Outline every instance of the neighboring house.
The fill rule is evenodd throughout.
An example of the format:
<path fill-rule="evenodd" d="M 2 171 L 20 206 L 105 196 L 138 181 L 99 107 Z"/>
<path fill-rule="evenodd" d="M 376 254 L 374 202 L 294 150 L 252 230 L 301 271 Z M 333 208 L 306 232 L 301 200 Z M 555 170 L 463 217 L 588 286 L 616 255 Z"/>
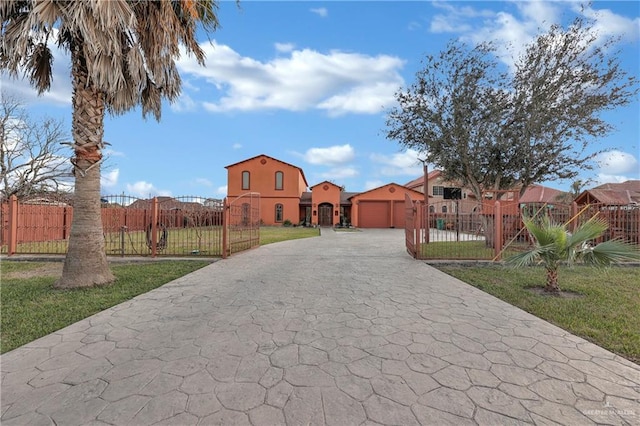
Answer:
<path fill-rule="evenodd" d="M 353 225 L 359 227 L 370 228 L 404 227 L 404 208 L 405 194 L 409 194 L 412 200 L 422 200 L 423 194 L 398 184 L 392 183 L 361 193 L 344 191 L 344 188 L 332 182 L 324 181 L 309 187 L 302 169 L 296 166 L 265 155 L 260 155 L 226 166 L 228 174 L 228 203 L 242 203 L 242 197 L 251 192 L 260 194 L 260 214 L 261 222 L 266 225 L 279 225 L 288 220 L 295 224 L 303 224 L 317 226 Z"/>
<path fill-rule="evenodd" d="M 476 199 L 470 189 L 462 187 L 459 183 L 445 180 L 442 175 L 442 171 L 438 170 L 434 170 L 428 173 L 428 179 L 429 209 L 431 213 L 455 213 L 457 207 L 459 213 L 471 213 L 477 206 Z M 422 193 L 424 192 L 424 175 L 407 183 L 403 186 Z M 460 188 L 459 201 L 452 199 L 445 199 L 445 194 L 448 188 Z"/>
<path fill-rule="evenodd" d="M 627 206 L 631 208 L 640 208 L 640 180 L 630 180 L 620 183 L 607 183 L 588 190 L 583 191 L 575 200 L 578 205 L 593 204 L 602 204 L 610 206 Z"/>
<path fill-rule="evenodd" d="M 607 220 L 609 227 L 605 235 L 605 239 L 620 238 L 640 245 L 640 180 L 630 180 L 622 183 L 607 183 L 582 192 L 575 200 L 581 209 L 588 209 Z"/>
<path fill-rule="evenodd" d="M 532 184 L 527 187 L 523 195 L 519 199 L 520 204 L 538 204 L 536 203 L 557 204 L 569 201 L 569 205 L 572 200 L 569 200 L 570 196 L 567 192 L 547 187 L 537 184 Z"/>
<path fill-rule="evenodd" d="M 196 202 L 180 201 L 182 200 L 167 196 L 159 196 L 154 198 L 156 198 L 158 202 L 158 206 L 159 210 L 179 210 L 190 211 L 203 209 L 203 204 Z M 152 199 L 138 199 L 128 206 L 128 208 L 133 209 L 144 209 L 149 210 L 152 206 Z"/>

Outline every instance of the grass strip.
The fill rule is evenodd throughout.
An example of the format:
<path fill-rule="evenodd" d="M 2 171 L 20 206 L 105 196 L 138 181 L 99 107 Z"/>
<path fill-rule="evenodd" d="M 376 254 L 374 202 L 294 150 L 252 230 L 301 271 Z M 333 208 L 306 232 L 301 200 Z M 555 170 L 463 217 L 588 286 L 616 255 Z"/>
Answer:
<path fill-rule="evenodd" d="M 320 235 L 320 228 L 296 227 L 268 226 L 262 226 L 260 229 L 260 246 L 283 241 L 303 238 L 316 237 Z"/>

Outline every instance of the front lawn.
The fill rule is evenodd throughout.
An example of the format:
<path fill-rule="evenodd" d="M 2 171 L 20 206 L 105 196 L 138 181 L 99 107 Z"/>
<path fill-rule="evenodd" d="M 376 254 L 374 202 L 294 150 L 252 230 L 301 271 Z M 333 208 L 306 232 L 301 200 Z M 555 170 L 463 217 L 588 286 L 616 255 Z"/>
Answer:
<path fill-rule="evenodd" d="M 562 328 L 637 363 L 640 362 L 640 283 L 638 279 L 640 268 L 620 266 L 601 271 L 585 267 L 561 268 L 559 275 L 560 290 L 566 291 L 570 297 L 557 297 L 540 294 L 537 290 L 543 287 L 545 282 L 545 269 L 536 267 L 513 269 L 497 265 L 483 266 L 469 266 L 433 265 L 440 270 Z"/>
<path fill-rule="evenodd" d="M 262 226 L 260 229 L 260 245 L 264 245 L 288 240 L 312 237 L 320 236 L 320 228 L 296 227 L 272 226 Z"/>

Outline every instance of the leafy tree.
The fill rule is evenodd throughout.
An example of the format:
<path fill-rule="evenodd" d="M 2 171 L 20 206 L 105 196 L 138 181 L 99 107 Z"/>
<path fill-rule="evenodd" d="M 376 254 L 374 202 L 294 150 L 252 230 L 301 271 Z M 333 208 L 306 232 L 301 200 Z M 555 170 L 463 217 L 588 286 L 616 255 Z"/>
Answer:
<path fill-rule="evenodd" d="M 459 182 L 481 200 L 482 190 L 493 190 L 521 188 L 521 195 L 530 184 L 547 180 L 575 178 L 581 170 L 593 168 L 592 160 L 599 153 L 588 153 L 587 148 L 592 141 L 611 132 L 614 128 L 601 117 L 601 113 L 628 104 L 638 92 L 637 79 L 624 73 L 614 49 L 619 39 L 609 37 L 603 42 L 599 41 L 592 22 L 578 17 L 566 30 L 556 25 L 527 45 L 510 70 L 500 67 L 493 43 L 484 43 L 471 47 L 459 41 L 454 41 L 436 56 L 427 56 L 412 85 L 396 93 L 398 106 L 390 110 L 387 117 L 386 137 L 406 147 L 424 152 L 427 160 L 443 171 L 445 179 Z"/>
<path fill-rule="evenodd" d="M 38 195 L 63 192 L 71 176 L 70 165 L 63 153 L 63 148 L 61 144 L 67 136 L 62 121 L 51 118 L 35 120 L 30 116 L 19 100 L 2 92 L 0 96 L 0 196 L 5 199 L 13 195 L 23 199 Z"/>
<path fill-rule="evenodd" d="M 576 228 L 571 234 L 564 225 L 552 224 L 547 216 L 537 221 L 528 217 L 524 222 L 527 229 L 534 240 L 535 246 L 530 250 L 513 256 L 506 260 L 507 264 L 519 267 L 537 264 L 543 265 L 547 272 L 545 291 L 552 293 L 559 293 L 558 276 L 559 266 L 564 263 L 571 265 L 578 262 L 597 267 L 604 267 L 625 260 L 640 260 L 640 252 L 636 246 L 620 240 L 609 240 L 593 246 L 589 242 L 602 236 L 608 228 L 607 220 L 594 216 Z"/>
<path fill-rule="evenodd" d="M 54 41 L 71 56 L 72 104 L 73 165 L 75 174 L 74 211 L 68 250 L 61 279 L 55 284 L 59 287 L 78 287 L 107 284 L 114 279 L 107 262 L 104 246 L 100 207 L 100 165 L 102 158 L 104 119 L 105 111 L 120 115 L 139 104 L 145 117 L 150 113 L 160 120 L 162 98 L 173 101 L 179 95 L 181 82 L 175 63 L 182 49 L 195 56 L 200 64 L 204 65 L 204 53 L 196 39 L 195 30 L 200 24 L 207 32 L 217 29 L 216 0 L 169 0 L 147 1 L 122 0 L 100 1 L 32 1 L 2 0 L 0 4 L 2 27 L 0 46 L 0 67 L 16 77 L 25 74 L 40 94 L 50 88 L 53 56 L 49 46 Z"/>

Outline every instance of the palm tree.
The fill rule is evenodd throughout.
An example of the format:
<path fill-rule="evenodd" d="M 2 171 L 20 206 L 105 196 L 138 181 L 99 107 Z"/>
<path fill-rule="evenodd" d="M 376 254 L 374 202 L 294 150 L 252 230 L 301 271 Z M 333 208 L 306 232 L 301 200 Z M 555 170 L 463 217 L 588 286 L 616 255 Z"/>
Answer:
<path fill-rule="evenodd" d="M 162 99 L 175 100 L 180 93 L 181 81 L 174 62 L 183 50 L 195 57 L 204 66 L 204 53 L 196 39 L 195 33 L 198 25 L 208 32 L 218 28 L 216 0 L 159 0 L 155 1 L 125 0 L 72 1 L 40 0 L 1 0 L 0 7 L 2 30 L 0 44 L 0 67 L 14 77 L 24 74 L 41 94 L 51 86 L 53 57 L 49 45 L 53 42 L 69 52 L 71 58 L 72 104 L 73 165 L 75 178 L 74 211 L 68 250 L 61 279 L 55 285 L 59 287 L 80 287 L 106 284 L 114 280 L 106 259 L 100 208 L 100 164 L 102 159 L 104 110 L 120 115 L 140 103 L 144 117 L 150 113 L 160 120 Z"/>
<path fill-rule="evenodd" d="M 542 264 L 547 271 L 545 291 L 556 294 L 560 292 L 558 284 L 558 268 L 563 262 L 571 265 L 578 262 L 597 267 L 605 267 L 621 261 L 640 259 L 640 252 L 636 246 L 620 240 L 609 240 L 593 246 L 589 243 L 601 236 L 608 228 L 607 220 L 594 216 L 577 227 L 572 233 L 568 232 L 566 225 L 553 224 L 547 217 L 537 220 L 526 218 L 524 222 L 527 229 L 535 241 L 535 246 L 529 251 L 517 254 L 506 260 L 507 264 L 519 267 L 535 264 Z"/>

